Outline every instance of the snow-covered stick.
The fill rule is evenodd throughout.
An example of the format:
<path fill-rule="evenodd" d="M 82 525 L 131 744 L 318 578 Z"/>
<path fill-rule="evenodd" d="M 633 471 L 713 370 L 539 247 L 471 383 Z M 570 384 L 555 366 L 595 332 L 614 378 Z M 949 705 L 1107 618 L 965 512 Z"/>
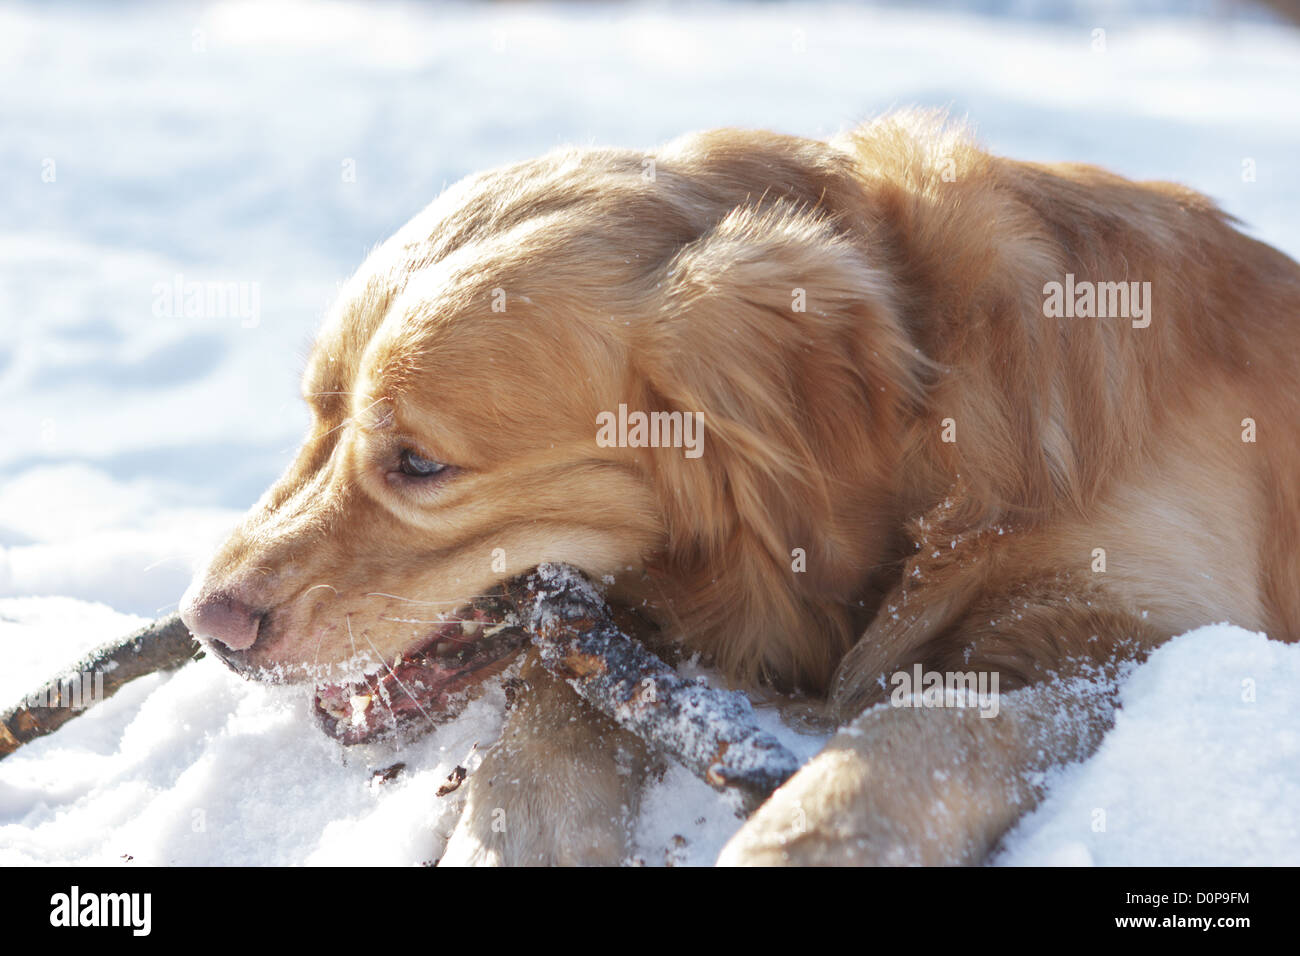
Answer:
<path fill-rule="evenodd" d="M 543 667 L 569 684 L 589 703 L 665 755 L 674 758 L 719 791 L 737 794 L 742 812 L 753 810 L 800 767 L 798 759 L 775 738 L 756 725 L 752 706 L 744 694 L 712 688 L 683 677 L 615 623 L 599 589 L 579 571 L 567 565 L 545 564 L 509 583 L 493 601 L 494 612 L 513 606 L 515 623 L 522 626 L 539 651 Z M 50 733 L 139 676 L 177 667 L 200 655 L 201 648 L 176 615 L 159 620 L 120 640 L 103 645 L 0 716 L 0 759 L 32 740 Z"/>
<path fill-rule="evenodd" d="M 147 674 L 180 666 L 199 654 L 200 646 L 176 614 L 147 625 L 123 639 L 102 645 L 16 705 L 0 714 L 0 760 L 29 741 L 51 733 L 88 708 L 115 694 L 124 684 Z"/>
<path fill-rule="evenodd" d="M 749 700 L 742 693 L 715 689 L 683 677 L 615 624 L 600 592 L 582 573 L 566 565 L 544 564 L 523 579 L 520 609 L 545 669 L 568 682 L 585 700 L 660 751 L 674 757 L 716 789 L 738 795 L 741 812 L 750 813 L 799 768 L 801 762 L 773 736 L 757 727 Z"/>

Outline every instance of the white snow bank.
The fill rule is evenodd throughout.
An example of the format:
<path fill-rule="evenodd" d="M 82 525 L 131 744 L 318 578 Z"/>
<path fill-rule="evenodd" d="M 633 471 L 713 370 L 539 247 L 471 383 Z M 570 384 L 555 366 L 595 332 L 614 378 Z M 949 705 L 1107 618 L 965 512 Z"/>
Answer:
<path fill-rule="evenodd" d="M 1048 799 L 1009 836 L 998 862 L 1003 865 L 1300 865 L 1300 649 L 1226 624 L 1202 627 L 1162 645 L 1125 685 L 1115 726 L 1091 760 L 1058 772 Z"/>
<path fill-rule="evenodd" d="M 458 721 L 398 752 L 376 747 L 345 751 L 315 728 L 303 690 L 246 683 L 210 657 L 171 674 L 144 677 L 50 736 L 31 743 L 0 764 L 0 864 L 105 864 L 132 859 L 139 864 L 416 864 L 436 859 L 442 848 L 436 833 L 454 800 L 436 798 L 435 792 L 478 739 L 491 740 L 498 732 L 502 701 L 499 686 L 472 704 Z M 67 599 L 0 600 L 0 653 L 7 662 L 22 659 L 23 649 L 58 633 L 71 654 L 134 628 L 139 620 Z M 372 769 L 388 767 L 400 759 L 411 768 L 388 784 L 372 785 Z M 8 670 L 3 690 L 15 682 Z"/>
<path fill-rule="evenodd" d="M 195 491 L 175 483 L 141 478 L 117 479 L 98 468 L 78 463 L 32 467 L 5 481 L 0 489 L 0 595 L 47 596 L 65 595 L 104 603 L 150 617 L 173 611 L 195 571 L 243 514 L 238 510 L 197 505 Z"/>

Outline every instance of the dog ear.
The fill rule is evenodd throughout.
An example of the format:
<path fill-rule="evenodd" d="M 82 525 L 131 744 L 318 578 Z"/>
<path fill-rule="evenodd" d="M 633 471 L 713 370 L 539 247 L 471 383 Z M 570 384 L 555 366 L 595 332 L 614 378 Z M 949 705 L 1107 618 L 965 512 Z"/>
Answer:
<path fill-rule="evenodd" d="M 917 357 L 898 320 L 889 284 L 861 247 L 843 235 L 829 217 L 807 207 L 777 202 L 736 208 L 699 239 L 684 246 L 668 264 L 662 306 L 635 351 L 652 408 L 702 416 L 703 443 L 699 457 L 658 455 L 656 469 L 674 546 L 709 573 L 711 560 L 730 562 L 728 578 L 749 577 L 750 599 L 765 604 L 770 626 L 811 628 L 804 605 L 813 593 L 830 602 L 862 578 L 863 534 L 873 471 L 896 462 L 902 411 L 919 396 Z M 792 579 L 791 552 L 805 549 L 809 571 Z M 794 669 L 815 682 L 826 662 L 804 661 Z"/>
<path fill-rule="evenodd" d="M 919 356 L 898 322 L 889 281 L 869 263 L 865 251 L 842 235 L 829 217 L 781 201 L 764 207 L 746 206 L 735 209 L 698 240 L 683 247 L 668 265 L 663 309 L 636 350 L 646 380 L 669 410 L 701 413 L 706 437 L 702 455 L 722 458 L 735 496 L 753 495 L 763 483 L 775 483 L 791 497 L 815 504 L 833 492 L 825 482 L 839 454 L 859 443 L 889 442 L 900 409 L 919 398 Z M 861 411 L 863 419 L 844 420 L 851 409 Z M 752 504 L 771 500 L 764 494 Z"/>

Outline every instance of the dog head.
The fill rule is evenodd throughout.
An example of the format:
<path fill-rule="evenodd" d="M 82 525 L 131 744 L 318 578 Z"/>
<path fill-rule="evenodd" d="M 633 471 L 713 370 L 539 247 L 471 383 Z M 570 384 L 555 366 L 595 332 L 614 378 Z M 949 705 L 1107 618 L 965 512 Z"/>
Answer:
<path fill-rule="evenodd" d="M 320 680 L 341 668 L 382 668 L 436 645 L 468 660 L 421 679 L 425 707 L 496 663 L 472 652 L 480 627 L 455 629 L 469 599 L 544 561 L 562 561 L 612 581 L 611 597 L 645 605 L 651 616 L 713 658 L 738 682 L 767 677 L 786 684 L 823 685 L 851 638 L 854 601 L 885 545 L 899 410 L 915 389 L 910 347 L 895 318 L 892 287 L 871 261 L 872 220 L 852 155 L 828 144 L 767 134 L 720 132 L 689 137 L 653 154 L 606 150 L 568 151 L 471 178 L 452 188 L 369 257 L 343 291 L 313 350 L 302 386 L 313 424 L 297 458 L 195 580 L 182 603 L 185 623 L 242 673 Z"/>

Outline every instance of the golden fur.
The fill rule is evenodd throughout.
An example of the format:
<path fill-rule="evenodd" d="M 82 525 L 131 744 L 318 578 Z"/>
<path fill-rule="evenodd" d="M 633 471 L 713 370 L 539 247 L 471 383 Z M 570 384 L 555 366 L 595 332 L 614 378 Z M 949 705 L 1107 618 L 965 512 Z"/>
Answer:
<path fill-rule="evenodd" d="M 1300 266 L 1242 233 L 1204 197 L 1176 185 L 1132 182 L 1088 166 L 1027 164 L 988 155 L 935 119 L 904 115 L 875 122 L 827 142 L 732 129 L 687 136 L 657 151 L 570 150 L 474 177 L 448 191 L 371 256 L 343 293 L 314 350 L 303 386 L 315 422 L 299 456 L 186 596 L 187 621 L 229 599 L 257 610 L 256 643 L 225 655 L 243 667 L 277 666 L 298 674 L 351 660 L 366 646 L 390 660 L 419 636 L 408 601 L 448 607 L 546 559 L 615 577 L 614 596 L 645 607 L 675 639 L 711 658 L 736 685 L 824 695 L 844 721 L 883 699 L 881 677 L 918 661 L 933 670 L 997 670 L 1005 692 L 1077 666 L 1139 656 L 1159 641 L 1201 623 L 1225 619 L 1288 641 L 1300 636 L 1300 364 Z M 1046 318 L 1043 287 L 1069 273 L 1081 280 L 1151 282 L 1151 325 L 1139 329 L 1124 318 Z M 672 448 L 599 448 L 595 419 L 619 407 L 703 413 L 704 453 L 695 460 Z M 617 860 L 621 840 L 596 840 L 590 857 L 549 846 L 545 831 L 523 846 L 493 849 L 481 822 L 461 822 L 465 859 L 503 862 Z M 401 479 L 394 464 L 405 447 L 460 470 L 432 488 Z M 924 861 L 978 859 L 1008 819 L 977 838 L 959 833 Z M 532 757 L 549 753 L 544 718 L 531 709 Z M 996 733 L 978 760 L 1014 760 Z M 794 859 L 769 841 L 743 860 Z M 824 846 L 835 840 L 830 820 L 812 826 Z M 1243 442 L 1244 418 L 1254 420 L 1259 440 Z M 791 569 L 794 549 L 806 552 L 806 571 Z M 557 795 L 552 812 L 574 815 Z"/>

